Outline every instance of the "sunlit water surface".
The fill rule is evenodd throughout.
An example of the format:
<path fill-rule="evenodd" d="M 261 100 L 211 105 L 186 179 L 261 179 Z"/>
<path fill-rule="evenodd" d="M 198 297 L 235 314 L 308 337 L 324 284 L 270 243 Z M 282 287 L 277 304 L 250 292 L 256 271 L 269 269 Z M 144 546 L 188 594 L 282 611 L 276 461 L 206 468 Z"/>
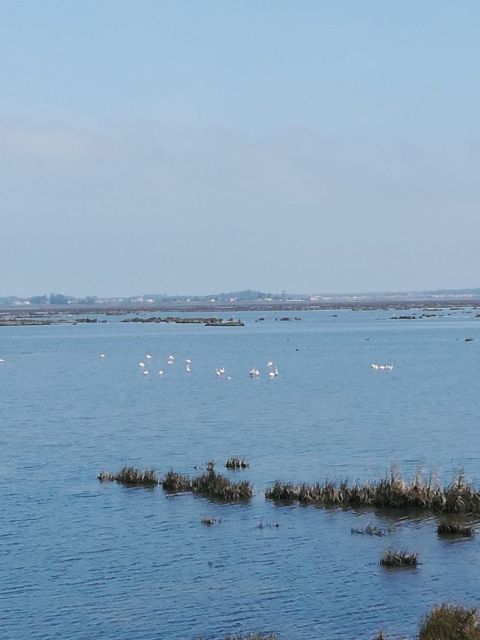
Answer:
<path fill-rule="evenodd" d="M 390 321 L 390 312 L 299 312 L 303 321 L 274 321 L 280 314 L 266 313 L 264 322 L 254 322 L 259 314 L 243 313 L 244 328 L 209 328 L 193 325 L 107 323 L 94 325 L 0 328 L 0 521 L 0 636 L 9 639 L 172 639 L 217 638 L 239 631 L 275 631 L 282 640 L 369 638 L 381 628 L 391 635 L 413 636 L 421 618 L 431 605 L 441 601 L 480 604 L 480 540 L 449 542 L 436 537 L 436 519 L 428 515 L 331 510 L 270 504 L 262 493 L 274 480 L 311 481 L 328 478 L 377 479 L 396 464 L 407 477 L 422 469 L 446 481 L 462 467 L 470 480 L 479 481 L 480 321 L 472 312 L 415 321 Z M 257 494 L 249 504 L 220 504 L 189 495 L 168 496 L 160 489 L 129 488 L 96 481 L 100 469 L 116 471 L 125 464 L 194 473 L 194 467 L 214 458 L 220 468 L 231 455 L 245 456 L 251 468 L 230 476 L 251 479 Z M 379 556 L 388 545 L 418 552 L 422 563 L 416 570 L 391 572 L 378 565 Z M 386 538 L 352 535 L 351 529 L 371 522 L 393 532 Z M 371 362 L 394 363 L 392 372 L 372 371 Z M 138 365 L 148 351 L 153 357 L 146 377 Z M 265 363 L 274 360 L 280 376 L 269 380 Z M 210 529 L 200 523 L 205 514 L 221 519 Z M 253 365 L 262 372 L 256 381 L 247 376 Z M 226 367 L 226 377 L 216 380 L 215 367 Z M 192 359 L 192 373 L 186 373 L 184 359 Z M 175 354 L 175 366 L 166 365 L 167 355 Z M 280 527 L 258 529 L 261 521 Z"/>

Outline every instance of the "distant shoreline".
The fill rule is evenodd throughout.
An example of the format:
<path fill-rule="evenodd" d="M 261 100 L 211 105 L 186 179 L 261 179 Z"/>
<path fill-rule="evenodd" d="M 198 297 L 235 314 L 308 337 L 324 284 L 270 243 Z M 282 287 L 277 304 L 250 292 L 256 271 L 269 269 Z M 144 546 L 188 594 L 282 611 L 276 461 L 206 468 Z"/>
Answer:
<path fill-rule="evenodd" d="M 210 314 L 248 312 L 288 312 L 334 310 L 348 310 L 357 311 L 430 309 L 435 310 L 445 309 L 458 310 L 465 308 L 480 308 L 480 298 L 450 299 L 424 298 L 419 300 L 391 299 L 386 300 L 310 301 L 252 301 L 225 303 L 202 302 L 146 304 L 131 303 L 118 305 L 106 304 L 83 305 L 85 304 L 28 306 L 29 307 L 10 306 L 0 307 L 0 321 L 14 320 L 21 324 L 22 320 L 32 320 L 27 324 L 49 324 L 48 318 L 55 319 L 72 315 L 77 316 L 94 314 L 111 316 L 139 313 L 174 312 L 205 313 Z"/>

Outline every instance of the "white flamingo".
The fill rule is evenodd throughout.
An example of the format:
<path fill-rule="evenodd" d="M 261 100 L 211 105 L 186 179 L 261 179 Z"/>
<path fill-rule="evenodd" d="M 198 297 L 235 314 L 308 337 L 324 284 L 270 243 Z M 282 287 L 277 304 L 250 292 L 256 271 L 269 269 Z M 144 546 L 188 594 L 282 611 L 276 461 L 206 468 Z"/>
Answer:
<path fill-rule="evenodd" d="M 101 353 L 100 356 L 100 358 L 106 358 L 106 354 L 105 353 Z"/>
<path fill-rule="evenodd" d="M 250 370 L 249 375 L 250 377 L 255 378 L 259 377 L 260 373 L 259 370 L 254 367 Z"/>
<path fill-rule="evenodd" d="M 145 367 L 145 363 L 143 362 L 139 362 L 139 366 L 140 368 L 144 368 Z"/>
<path fill-rule="evenodd" d="M 148 360 L 152 359 L 152 355 L 148 353 L 147 353 L 145 357 L 147 358 L 145 359 L 150 359 Z"/>
<path fill-rule="evenodd" d="M 158 373 L 159 376 L 162 376 L 164 372 L 162 371 L 164 370 L 159 370 Z"/>
<path fill-rule="evenodd" d="M 191 372 L 191 368 L 189 364 L 187 364 L 186 367 L 186 372 L 189 373 Z"/>
<path fill-rule="evenodd" d="M 143 375 L 145 376 L 149 374 L 149 371 L 146 369 L 142 371 Z"/>

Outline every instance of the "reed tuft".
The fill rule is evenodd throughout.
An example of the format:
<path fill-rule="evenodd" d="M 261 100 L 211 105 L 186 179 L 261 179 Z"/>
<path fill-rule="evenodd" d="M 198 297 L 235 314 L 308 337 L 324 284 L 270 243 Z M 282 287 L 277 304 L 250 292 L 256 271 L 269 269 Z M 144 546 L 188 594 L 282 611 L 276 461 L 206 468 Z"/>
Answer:
<path fill-rule="evenodd" d="M 380 565 L 390 568 L 397 568 L 416 567 L 418 563 L 418 555 L 414 553 L 411 553 L 403 551 L 395 551 L 389 548 L 385 553 L 380 560 Z"/>
<path fill-rule="evenodd" d="M 443 604 L 434 608 L 425 618 L 421 626 L 419 634 L 419 640 L 480 640 L 480 622 L 475 608 L 465 608 L 460 606 Z"/>
<path fill-rule="evenodd" d="M 276 501 L 297 501 L 304 504 L 312 503 L 326 507 L 364 507 L 418 509 L 424 509 L 440 513 L 480 513 L 480 492 L 471 484 L 467 483 L 462 475 L 457 476 L 450 484 L 443 488 L 435 485 L 430 481 L 426 484 L 418 475 L 409 483 L 393 470 L 390 475 L 377 482 L 350 483 L 346 480 L 340 482 L 327 480 L 323 483 L 297 485 L 278 481 L 265 492 L 265 498 Z"/>
<path fill-rule="evenodd" d="M 144 470 L 144 471 L 131 467 L 124 467 L 116 474 L 104 472 L 101 472 L 98 477 L 101 482 L 108 481 L 115 481 L 122 484 L 130 486 L 153 486 L 158 485 L 158 479 L 154 470 Z"/>
<path fill-rule="evenodd" d="M 234 482 L 218 473 L 212 467 L 204 473 L 198 476 L 192 478 L 178 474 L 171 470 L 166 474 L 162 480 L 162 485 L 165 490 L 177 492 L 186 491 L 190 491 L 194 493 L 227 501 L 236 501 L 247 500 L 253 496 L 253 489 L 251 485 L 248 481 Z"/>

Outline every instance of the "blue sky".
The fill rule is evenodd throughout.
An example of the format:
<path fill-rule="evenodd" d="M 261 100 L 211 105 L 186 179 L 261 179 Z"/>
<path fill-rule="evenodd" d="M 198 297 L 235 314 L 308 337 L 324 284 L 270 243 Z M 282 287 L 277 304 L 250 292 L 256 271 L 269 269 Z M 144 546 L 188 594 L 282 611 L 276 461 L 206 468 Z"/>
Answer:
<path fill-rule="evenodd" d="M 248 288 L 305 292 L 387 290 L 478 286 L 480 234 L 478 167 L 480 157 L 478 64 L 480 49 L 480 4 L 467 1 L 340 1 L 82 0 L 4 0 L 0 2 L 0 224 L 0 295 L 64 291 L 76 294 L 120 295 L 146 292 L 197 293 Z"/>

